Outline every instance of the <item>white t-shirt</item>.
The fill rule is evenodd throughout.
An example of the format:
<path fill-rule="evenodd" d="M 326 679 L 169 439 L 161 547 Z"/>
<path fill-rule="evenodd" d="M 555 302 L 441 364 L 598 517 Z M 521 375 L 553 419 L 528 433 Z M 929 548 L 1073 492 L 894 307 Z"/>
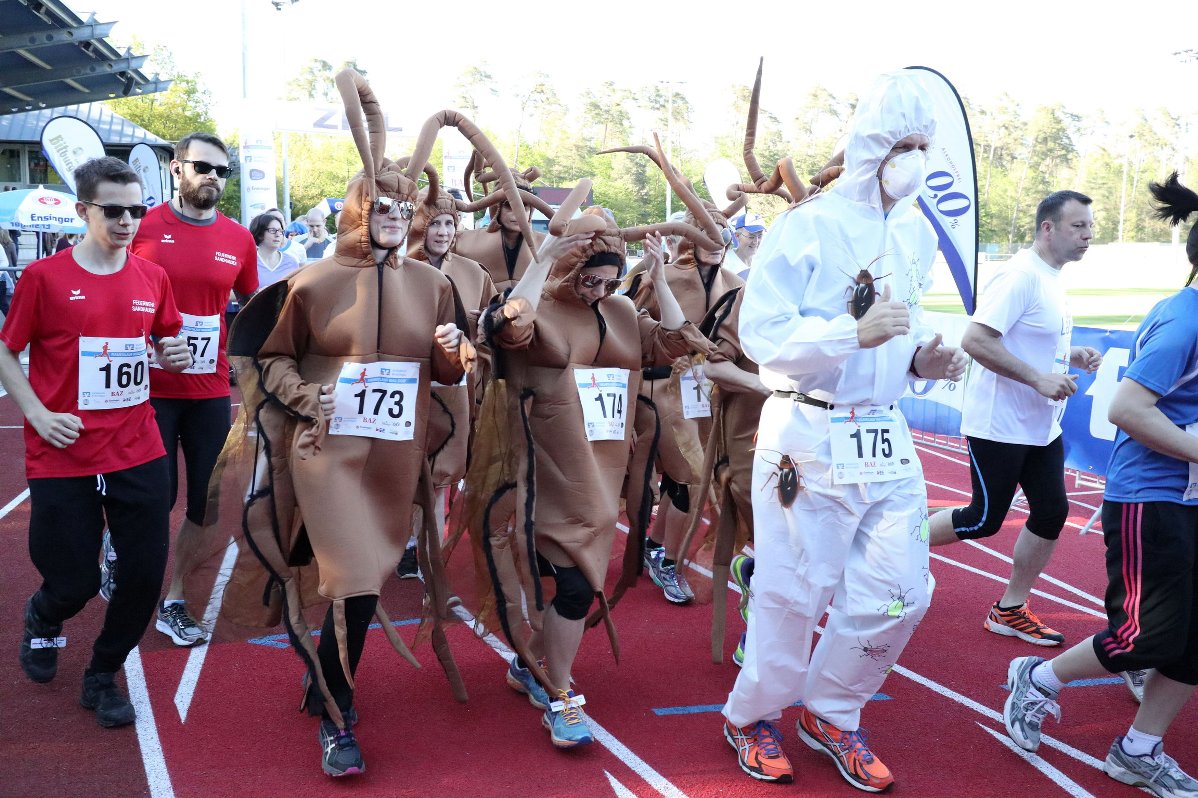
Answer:
<path fill-rule="evenodd" d="M 1001 342 L 1010 353 L 1040 372 L 1068 373 L 1072 324 L 1060 271 L 1050 266 L 1029 248 L 1016 253 L 1008 263 L 1000 267 L 982 291 L 978 308 L 971 320 L 1002 333 Z M 1061 434 L 1060 419 L 1064 411 L 1064 401 L 1054 402 L 1027 385 L 996 374 L 975 361 L 970 365 L 963 402 L 962 432 L 966 435 L 999 442 L 1044 446 Z"/>

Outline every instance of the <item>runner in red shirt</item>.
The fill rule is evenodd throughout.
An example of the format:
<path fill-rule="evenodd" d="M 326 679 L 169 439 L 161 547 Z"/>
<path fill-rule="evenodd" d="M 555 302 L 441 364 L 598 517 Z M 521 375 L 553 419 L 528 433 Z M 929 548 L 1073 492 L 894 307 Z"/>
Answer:
<path fill-rule="evenodd" d="M 106 521 L 121 557 L 125 576 L 110 602 L 84 678 L 81 704 L 95 711 L 100 726 L 121 726 L 135 721 L 134 708 L 113 678 L 149 624 L 161 589 L 169 540 L 168 474 L 149 399 L 148 350 L 152 347 L 164 369 L 181 372 L 193 361 L 185 341 L 177 335 L 182 324 L 164 270 L 127 252 L 145 210 L 138 175 L 123 161 L 109 157 L 90 160 L 75 171 L 78 193 L 77 213 L 87 222 L 88 233 L 80 244 L 30 265 L 17 285 L 10 313 L 0 333 L 0 380 L 25 417 L 26 471 L 30 492 L 30 557 L 44 580 L 26 604 L 19 662 L 31 680 L 46 683 L 56 676 L 58 648 L 64 647 L 63 623 L 80 612 L 100 587 L 95 565 Z M 25 376 L 17 355 L 30 346 L 29 377 Z"/>
<path fill-rule="evenodd" d="M 229 167 L 228 149 L 218 137 L 204 133 L 191 133 L 178 142 L 170 168 L 179 182 L 179 196 L 149 212 L 132 245 L 132 252 L 162 266 L 169 277 L 184 324 L 182 332 L 194 356 L 194 366 L 177 375 L 156 368 L 151 371 L 151 396 L 170 470 L 172 507 L 177 495 L 178 477 L 177 453 L 181 444 L 186 470 L 187 496 L 186 516 L 177 535 L 173 574 L 155 627 L 183 647 L 205 642 L 208 634 L 184 608 L 182 578 L 197 556 L 198 529 L 203 525 L 209 478 L 230 426 L 229 364 L 225 353 L 227 330 L 224 313 L 232 291 L 243 301 L 257 289 L 257 250 L 252 234 L 214 208 L 224 191 Z"/>

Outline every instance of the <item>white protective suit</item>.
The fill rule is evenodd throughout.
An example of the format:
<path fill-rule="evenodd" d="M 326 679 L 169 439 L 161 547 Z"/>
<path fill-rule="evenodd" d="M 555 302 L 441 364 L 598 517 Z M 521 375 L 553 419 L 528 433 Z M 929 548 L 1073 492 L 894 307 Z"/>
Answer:
<path fill-rule="evenodd" d="M 929 283 L 937 238 L 910 196 L 883 213 L 877 171 L 894 144 L 914 132 L 932 136 L 936 124 L 914 78 L 901 71 L 880 76 L 870 99 L 858 108 L 845 150 L 845 172 L 829 192 L 787 212 L 769 230 L 751 269 L 741 313 L 740 334 L 746 353 L 761 366 L 761 380 L 771 389 L 802 392 L 835 405 L 831 411 L 774 395 L 765 402 L 760 422 L 752 484 L 756 558 L 744 664 L 722 713 L 737 727 L 779 718 L 783 710 L 801 699 L 814 714 L 847 732 L 858 729 L 861 707 L 876 693 L 928 607 L 933 584 L 928 568 L 926 491 L 921 467 L 912 449 L 911 475 L 887 481 L 835 484 L 829 435 L 833 414 L 855 406 L 892 406 L 904 392 L 916 346 L 931 339 L 919 302 Z M 858 347 L 857 322 L 845 309 L 857 271 L 870 267 L 879 295 L 885 285 L 911 309 L 911 332 L 870 350 Z M 789 509 L 782 505 L 778 475 L 783 453 L 798 465 L 802 485 Z M 824 611 L 830 612 L 826 629 L 811 652 L 812 636 Z M 895 407 L 892 434 L 910 436 L 900 411 Z"/>

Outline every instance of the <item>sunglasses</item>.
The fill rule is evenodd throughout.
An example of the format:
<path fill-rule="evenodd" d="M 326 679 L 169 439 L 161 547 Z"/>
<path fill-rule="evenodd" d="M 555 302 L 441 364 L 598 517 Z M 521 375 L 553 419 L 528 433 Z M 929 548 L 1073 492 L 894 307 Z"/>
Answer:
<path fill-rule="evenodd" d="M 105 217 L 110 220 L 122 219 L 124 215 L 127 211 L 133 219 L 142 219 L 146 214 L 148 210 L 148 206 L 139 204 L 130 206 L 118 205 L 109 205 L 80 200 L 83 204 L 94 206 L 102 209 Z"/>
<path fill-rule="evenodd" d="M 373 212 L 380 215 L 389 215 L 393 209 L 398 209 L 401 218 L 405 220 L 412 220 L 414 212 L 414 204 L 409 201 L 404 201 L 387 197 L 379 197 L 372 204 Z"/>
<path fill-rule="evenodd" d="M 185 164 L 192 164 L 194 170 L 201 175 L 205 175 L 215 171 L 216 175 L 219 179 L 226 179 L 233 170 L 233 167 L 226 165 L 222 166 L 213 164 L 200 160 L 180 160 L 179 162 Z"/>
<path fill-rule="evenodd" d="M 585 289 L 593 289 L 602 286 L 606 294 L 612 294 L 619 288 L 622 281 L 620 278 L 613 278 L 609 279 L 593 274 L 585 274 L 578 278 L 579 286 Z"/>

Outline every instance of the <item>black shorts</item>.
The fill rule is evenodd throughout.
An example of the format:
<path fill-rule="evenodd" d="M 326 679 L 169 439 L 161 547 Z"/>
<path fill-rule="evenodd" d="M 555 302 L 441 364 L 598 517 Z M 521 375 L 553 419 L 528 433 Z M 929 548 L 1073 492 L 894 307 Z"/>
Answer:
<path fill-rule="evenodd" d="M 1032 534 L 1047 540 L 1057 540 L 1068 517 L 1069 508 L 1064 479 L 1064 454 L 1062 436 L 1058 436 L 1055 440 L 1044 446 L 1005 443 L 972 437 L 968 437 L 972 487 L 972 504 L 953 511 L 953 527 L 959 539 L 979 539 L 995 534 L 1003 525 L 1017 487 L 1022 487 L 1030 512 L 1025 525 Z"/>
<path fill-rule="evenodd" d="M 1198 507 L 1169 502 L 1122 503 L 1103 501 L 1102 515 L 1108 583 L 1105 599 L 1109 627 L 1094 637 L 1094 650 L 1100 662 L 1111 673 L 1154 668 L 1169 679 L 1194 686 L 1198 684 Z"/>
<path fill-rule="evenodd" d="M 227 397 L 204 399 L 180 399 L 152 398 L 151 402 L 166 452 L 170 476 L 170 502 L 172 509 L 177 498 L 178 482 L 178 450 L 181 445 L 186 469 L 187 493 L 186 518 L 196 525 L 203 525 L 210 477 L 231 426 L 231 399 Z"/>

